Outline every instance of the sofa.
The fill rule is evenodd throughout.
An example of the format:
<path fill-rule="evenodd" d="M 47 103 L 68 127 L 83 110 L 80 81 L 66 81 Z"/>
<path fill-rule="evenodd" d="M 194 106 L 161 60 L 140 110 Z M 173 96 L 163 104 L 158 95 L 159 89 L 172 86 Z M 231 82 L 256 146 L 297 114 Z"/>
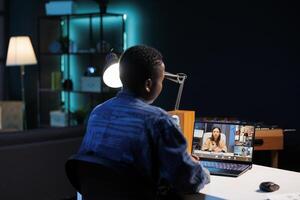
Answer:
<path fill-rule="evenodd" d="M 64 168 L 65 163 L 68 158 L 77 151 L 81 143 L 85 131 L 83 126 L 79 126 L 77 127 L 53 128 L 41 129 L 37 129 L 15 132 L 0 132 L 0 200 L 18 200 L 22 199 L 39 200 L 62 200 L 73 199 L 77 194 L 67 179 Z"/>

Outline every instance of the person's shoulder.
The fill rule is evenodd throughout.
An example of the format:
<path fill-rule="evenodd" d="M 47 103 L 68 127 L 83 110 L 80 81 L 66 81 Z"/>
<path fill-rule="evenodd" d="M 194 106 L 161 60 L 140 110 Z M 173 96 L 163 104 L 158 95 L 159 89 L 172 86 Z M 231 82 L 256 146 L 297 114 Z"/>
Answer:
<path fill-rule="evenodd" d="M 116 98 L 117 97 L 113 97 L 113 98 L 107 100 L 97 105 L 92 109 L 91 114 L 91 115 L 94 114 L 100 113 L 104 111 L 102 110 L 104 110 L 111 107 L 111 105 Z"/>
<path fill-rule="evenodd" d="M 153 105 L 146 104 L 145 107 L 144 107 L 147 112 L 149 112 L 149 115 L 147 116 L 151 117 L 149 116 L 154 117 L 169 117 L 169 116 L 168 112 L 161 108 Z"/>
<path fill-rule="evenodd" d="M 178 129 L 179 129 L 179 125 L 176 123 L 178 123 L 176 119 L 171 116 L 167 111 L 159 107 L 151 105 L 148 105 L 148 110 L 149 110 L 153 111 L 151 112 L 152 114 L 147 115 L 147 116 L 146 120 L 148 124 L 155 124 L 156 126 L 167 127 L 175 127 Z"/>

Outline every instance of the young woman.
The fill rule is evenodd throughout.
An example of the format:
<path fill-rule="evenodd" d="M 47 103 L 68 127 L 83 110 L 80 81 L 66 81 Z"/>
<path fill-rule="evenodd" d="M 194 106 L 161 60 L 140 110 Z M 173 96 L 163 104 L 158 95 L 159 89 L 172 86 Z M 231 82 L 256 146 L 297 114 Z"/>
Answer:
<path fill-rule="evenodd" d="M 218 127 L 214 127 L 212 130 L 212 136 L 207 139 L 202 147 L 202 150 L 206 151 L 219 152 L 227 152 L 227 148 L 224 141 L 221 140 L 221 129 Z"/>

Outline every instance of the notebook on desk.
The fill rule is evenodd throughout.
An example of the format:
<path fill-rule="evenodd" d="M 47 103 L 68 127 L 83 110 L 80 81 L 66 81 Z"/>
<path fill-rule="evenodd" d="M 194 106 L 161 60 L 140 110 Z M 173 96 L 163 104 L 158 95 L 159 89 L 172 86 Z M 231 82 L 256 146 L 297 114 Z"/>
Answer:
<path fill-rule="evenodd" d="M 216 175 L 220 175 L 236 177 L 248 170 L 252 168 L 253 149 L 253 145 L 255 130 L 255 126 L 249 124 L 229 123 L 220 122 L 214 121 L 202 121 L 196 120 L 194 128 L 192 148 L 192 154 L 197 155 L 200 159 L 201 164 L 209 170 L 211 174 Z"/>

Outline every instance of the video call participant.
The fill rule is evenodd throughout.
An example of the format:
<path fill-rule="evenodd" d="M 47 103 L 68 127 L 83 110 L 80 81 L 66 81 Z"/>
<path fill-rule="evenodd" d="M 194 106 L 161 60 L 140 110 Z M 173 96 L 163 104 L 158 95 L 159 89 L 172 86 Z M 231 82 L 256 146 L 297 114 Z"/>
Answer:
<path fill-rule="evenodd" d="M 203 145 L 201 150 L 205 151 L 218 152 L 227 152 L 227 148 L 225 142 L 226 141 L 221 140 L 221 129 L 218 127 L 214 127 L 212 130 L 212 132 L 211 137 L 207 138 L 204 144 Z"/>
<path fill-rule="evenodd" d="M 83 157 L 87 155 L 115 161 L 135 167 L 146 176 L 152 178 L 158 185 L 163 182 L 175 191 L 184 192 L 197 192 L 206 185 L 210 181 L 208 169 L 203 168 L 199 161 L 194 158 L 187 153 L 187 143 L 181 131 L 166 111 L 160 108 L 150 105 L 159 95 L 163 86 L 165 67 L 161 54 L 156 49 L 146 46 L 135 46 L 126 50 L 120 58 L 120 76 L 123 86 L 122 90 L 113 98 L 97 106 L 91 113 L 88 121 L 87 130 L 78 153 Z"/>

